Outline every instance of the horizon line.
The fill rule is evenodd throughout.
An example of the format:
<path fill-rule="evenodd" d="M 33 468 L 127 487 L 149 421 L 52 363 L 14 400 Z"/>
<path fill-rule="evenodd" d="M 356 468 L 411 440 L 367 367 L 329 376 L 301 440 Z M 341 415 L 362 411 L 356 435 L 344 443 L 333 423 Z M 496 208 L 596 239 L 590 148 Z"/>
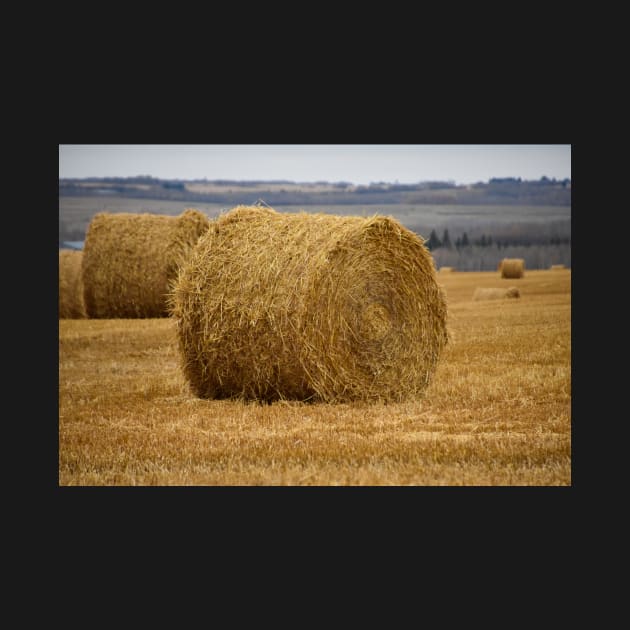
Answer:
<path fill-rule="evenodd" d="M 480 180 L 470 183 L 462 182 L 458 183 L 452 179 L 438 179 L 420 180 L 411 182 L 391 181 L 373 181 L 368 184 L 359 184 L 345 180 L 323 180 L 301 181 L 282 179 L 230 179 L 224 178 L 208 179 L 207 177 L 201 178 L 185 179 L 177 177 L 164 178 L 146 174 L 136 175 L 115 175 L 103 176 L 93 175 L 81 177 L 59 177 L 58 181 L 69 180 L 91 180 L 96 179 L 100 180 L 117 179 L 152 179 L 160 181 L 199 182 L 205 182 L 214 183 L 218 182 L 235 183 L 267 183 L 308 184 L 349 184 L 355 186 L 366 186 L 386 184 L 393 185 L 414 185 L 432 183 L 444 183 L 458 186 L 482 183 L 489 183 L 493 180 L 511 180 L 523 182 L 553 181 L 558 182 L 572 181 L 571 177 L 558 178 L 554 176 L 550 177 L 544 175 L 534 179 L 526 179 L 520 176 L 512 176 L 492 177 L 487 180 Z"/>

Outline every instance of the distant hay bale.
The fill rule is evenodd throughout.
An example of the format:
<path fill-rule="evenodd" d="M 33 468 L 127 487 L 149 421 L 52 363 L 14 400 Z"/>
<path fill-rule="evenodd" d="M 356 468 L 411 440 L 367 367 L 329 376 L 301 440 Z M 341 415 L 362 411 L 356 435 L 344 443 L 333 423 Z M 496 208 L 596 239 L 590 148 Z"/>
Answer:
<path fill-rule="evenodd" d="M 92 318 L 138 318 L 163 317 L 168 315 L 168 296 L 180 265 L 187 257 L 201 234 L 207 231 L 210 222 L 206 215 L 197 210 L 187 209 L 178 217 L 152 214 L 111 213 L 105 212 L 96 214 L 89 225 L 84 245 L 83 270 L 85 305 L 88 316 Z"/>
<path fill-rule="evenodd" d="M 562 270 L 566 269 L 566 266 L 563 264 L 552 264 L 550 267 L 551 270 Z"/>
<path fill-rule="evenodd" d="M 452 272 L 456 271 L 456 269 L 455 267 L 447 266 L 442 266 L 439 271 L 442 272 Z"/>
<path fill-rule="evenodd" d="M 501 275 L 502 278 L 518 279 L 524 277 L 524 271 L 525 263 L 524 259 L 508 259 L 506 258 L 502 260 L 500 267 Z"/>
<path fill-rule="evenodd" d="M 220 217 L 201 239 L 180 272 L 171 298 L 184 372 L 193 392 L 201 398 L 238 398 L 266 401 L 289 399 L 335 402 L 363 400 L 395 401 L 419 396 L 427 387 L 447 338 L 445 294 L 437 284 L 433 258 L 419 237 L 392 218 L 279 213 L 272 209 L 241 206 Z"/>
<path fill-rule="evenodd" d="M 86 318 L 86 313 L 83 294 L 83 284 L 81 271 L 83 252 L 70 250 L 59 250 L 59 318 L 64 318 L 75 319 Z"/>
<path fill-rule="evenodd" d="M 473 301 L 492 300 L 510 298 L 520 298 L 520 292 L 517 287 L 501 288 L 485 288 L 477 287 L 473 294 Z"/>

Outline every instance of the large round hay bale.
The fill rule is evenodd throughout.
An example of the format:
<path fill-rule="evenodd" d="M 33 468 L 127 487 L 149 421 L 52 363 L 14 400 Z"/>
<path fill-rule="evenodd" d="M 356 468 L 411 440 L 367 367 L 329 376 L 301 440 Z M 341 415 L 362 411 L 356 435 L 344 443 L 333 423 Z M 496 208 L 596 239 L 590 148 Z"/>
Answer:
<path fill-rule="evenodd" d="M 289 399 L 337 402 L 356 400 L 398 401 L 420 395 L 427 387 L 447 338 L 445 297 L 437 283 L 433 260 L 421 239 L 392 218 L 379 216 L 368 218 L 299 213 L 279 213 L 271 209 L 240 206 L 219 218 L 201 239 L 180 272 L 172 297 L 184 373 L 196 395 L 203 398 L 235 397 L 265 401 Z"/>
<path fill-rule="evenodd" d="M 477 287 L 473 294 L 473 301 L 494 300 L 508 298 L 520 298 L 520 292 L 517 287 L 501 288 L 487 288 Z"/>
<path fill-rule="evenodd" d="M 510 259 L 506 258 L 502 260 L 500 268 L 502 278 L 518 279 L 524 277 L 524 271 L 525 263 L 524 259 Z"/>
<path fill-rule="evenodd" d="M 89 225 L 84 246 L 83 273 L 85 303 L 88 316 L 92 318 L 138 318 L 161 317 L 168 315 L 168 296 L 180 265 L 185 260 L 200 236 L 207 230 L 210 223 L 206 215 L 197 210 L 188 209 L 178 216 L 169 216 L 153 214 L 110 213 L 106 212 L 96 214 Z"/>
<path fill-rule="evenodd" d="M 66 318 L 75 319 L 86 318 L 86 312 L 84 303 L 82 273 L 81 271 L 83 252 L 71 250 L 59 250 L 59 318 Z"/>

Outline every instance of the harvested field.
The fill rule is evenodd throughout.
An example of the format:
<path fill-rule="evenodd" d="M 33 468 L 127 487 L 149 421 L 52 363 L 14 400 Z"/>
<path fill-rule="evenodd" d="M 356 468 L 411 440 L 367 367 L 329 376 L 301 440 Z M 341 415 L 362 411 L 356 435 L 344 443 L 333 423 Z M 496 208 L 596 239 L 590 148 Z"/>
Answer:
<path fill-rule="evenodd" d="M 463 272 L 439 277 L 448 301 L 449 330 L 452 334 L 423 398 L 401 403 L 367 403 L 319 404 L 279 401 L 269 404 L 199 399 L 191 392 L 180 368 L 175 325 L 172 319 L 59 320 L 59 485 L 70 485 L 364 485 L 571 486 L 571 271 L 531 270 L 519 281 L 520 299 L 476 302 L 471 299 L 476 287 L 497 287 L 497 272 Z"/>
<path fill-rule="evenodd" d="M 516 287 L 510 287 L 506 289 L 494 287 L 485 288 L 481 287 L 477 287 L 473 294 L 473 301 L 504 299 L 507 298 L 520 298 L 520 290 Z"/>

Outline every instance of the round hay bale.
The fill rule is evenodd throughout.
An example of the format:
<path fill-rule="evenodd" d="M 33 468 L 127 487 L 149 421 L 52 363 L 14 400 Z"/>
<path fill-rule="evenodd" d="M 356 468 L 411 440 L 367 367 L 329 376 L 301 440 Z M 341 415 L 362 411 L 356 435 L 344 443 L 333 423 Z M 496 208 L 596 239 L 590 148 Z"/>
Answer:
<path fill-rule="evenodd" d="M 520 298 L 520 292 L 518 288 L 514 287 L 509 287 L 508 289 L 502 288 L 485 288 L 477 287 L 473 294 L 473 301 L 494 300 L 508 298 Z"/>
<path fill-rule="evenodd" d="M 63 250 L 59 250 L 59 318 L 79 319 L 87 317 L 84 303 L 82 273 L 81 271 L 83 254 L 83 251 Z"/>
<path fill-rule="evenodd" d="M 168 316 L 168 296 L 180 265 L 187 257 L 200 236 L 207 230 L 210 222 L 206 215 L 197 210 L 188 209 L 178 216 L 169 216 L 153 214 L 110 213 L 106 212 L 96 214 L 89 225 L 84 246 L 83 273 L 85 303 L 88 316 L 92 318 L 144 318 Z"/>
<path fill-rule="evenodd" d="M 518 279 L 524 277 L 524 271 L 525 263 L 524 259 L 510 259 L 506 258 L 502 260 L 500 269 L 502 278 Z"/>
<path fill-rule="evenodd" d="M 563 264 L 552 264 L 550 267 L 551 270 L 565 270 L 566 268 L 567 267 Z"/>
<path fill-rule="evenodd" d="M 442 266 L 439 271 L 442 272 L 452 272 L 456 271 L 456 269 L 455 267 L 447 266 Z"/>
<path fill-rule="evenodd" d="M 420 395 L 427 387 L 447 338 L 445 296 L 438 286 L 432 256 L 419 237 L 392 218 L 379 216 L 368 218 L 299 213 L 279 213 L 272 209 L 241 206 L 220 217 L 202 238 L 181 270 L 171 297 L 184 373 L 194 393 L 201 398 L 235 397 L 263 401 L 290 399 L 335 402 L 358 400 L 398 401 Z"/>

